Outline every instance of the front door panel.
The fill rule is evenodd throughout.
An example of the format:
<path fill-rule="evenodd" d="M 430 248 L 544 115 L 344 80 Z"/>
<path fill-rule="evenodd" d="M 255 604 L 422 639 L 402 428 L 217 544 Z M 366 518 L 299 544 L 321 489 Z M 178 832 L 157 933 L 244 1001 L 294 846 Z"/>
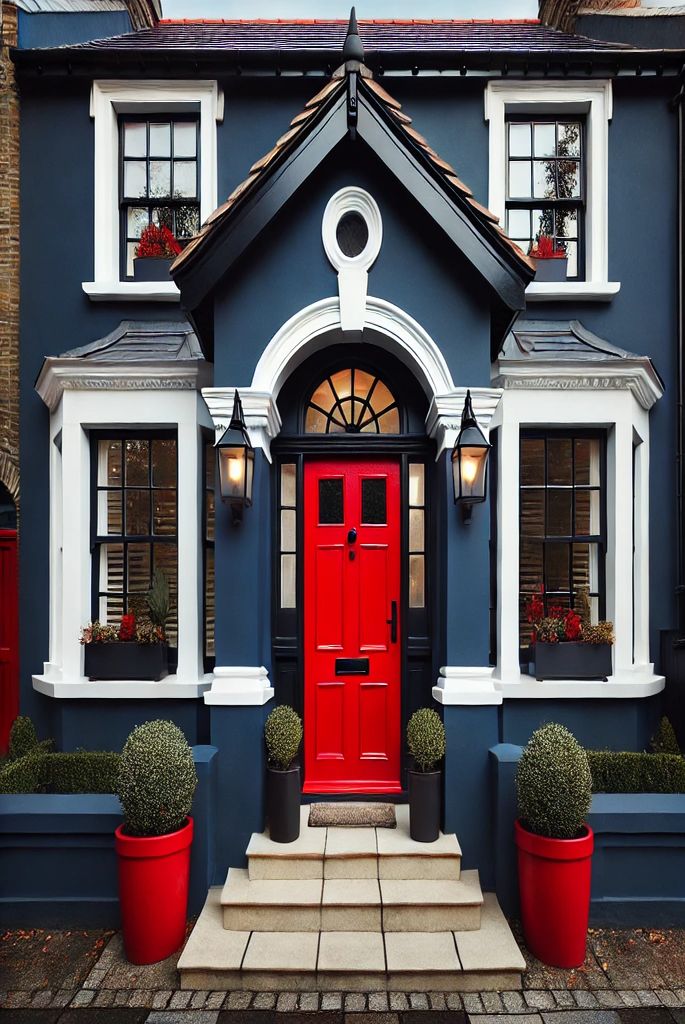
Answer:
<path fill-rule="evenodd" d="M 385 460 L 307 462 L 304 475 L 304 535 L 305 792 L 399 792 L 400 748 L 401 655 L 399 614 L 400 594 L 400 474 L 398 461 Z"/>

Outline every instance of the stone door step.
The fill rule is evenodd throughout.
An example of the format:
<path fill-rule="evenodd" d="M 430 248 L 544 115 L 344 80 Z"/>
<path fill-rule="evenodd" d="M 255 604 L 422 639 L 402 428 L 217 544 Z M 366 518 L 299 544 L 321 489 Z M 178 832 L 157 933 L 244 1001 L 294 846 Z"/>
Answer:
<path fill-rule="evenodd" d="M 460 875 L 461 850 L 455 834 L 441 834 L 434 843 L 427 844 L 414 842 L 409 835 L 409 810 L 407 805 L 396 805 L 397 828 L 310 827 L 308 823 L 309 807 L 301 807 L 301 826 L 299 839 L 290 844 L 274 843 L 267 832 L 252 834 L 247 850 L 250 880 L 289 880 L 361 878 L 440 880 L 458 880 Z"/>
<path fill-rule="evenodd" d="M 206 904 L 178 962 L 183 989 L 295 991 L 431 991 L 478 991 L 520 988 L 525 963 L 494 894 L 484 893 L 480 929 L 476 931 L 445 930 L 440 932 L 322 931 L 228 931 L 223 926 L 222 889 L 210 889 Z"/>
<path fill-rule="evenodd" d="M 389 932 L 471 930 L 479 928 L 483 898 L 476 870 L 464 871 L 459 880 L 318 879 L 292 880 L 251 880 L 246 869 L 230 868 L 221 894 L 224 928 L 233 931 L 288 932 L 349 931 L 374 932 L 382 929 Z"/>

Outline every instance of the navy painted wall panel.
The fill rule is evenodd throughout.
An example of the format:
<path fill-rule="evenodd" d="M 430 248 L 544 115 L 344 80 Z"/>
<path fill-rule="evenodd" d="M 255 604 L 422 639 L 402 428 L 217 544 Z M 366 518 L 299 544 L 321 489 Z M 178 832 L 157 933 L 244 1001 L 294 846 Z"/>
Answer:
<path fill-rule="evenodd" d="M 131 31 L 131 22 L 127 12 L 123 10 L 102 12 L 47 13 L 31 14 L 19 10 L 18 31 L 18 44 L 20 48 L 50 47 L 80 43 L 95 39 L 100 39 L 125 33 Z"/>

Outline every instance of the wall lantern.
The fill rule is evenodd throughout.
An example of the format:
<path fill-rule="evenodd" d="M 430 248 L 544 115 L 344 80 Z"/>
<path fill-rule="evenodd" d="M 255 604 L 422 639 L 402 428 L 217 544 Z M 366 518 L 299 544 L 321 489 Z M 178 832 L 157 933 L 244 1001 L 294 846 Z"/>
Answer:
<path fill-rule="evenodd" d="M 452 453 L 452 463 L 454 494 L 455 502 L 461 505 L 464 522 L 470 522 L 473 504 L 485 501 L 487 482 L 487 463 L 491 445 L 485 437 L 478 424 L 473 411 L 470 390 L 467 391 L 460 428 Z"/>
<path fill-rule="evenodd" d="M 234 526 L 242 521 L 243 508 L 252 506 L 252 498 L 254 463 L 254 450 L 250 442 L 244 421 L 243 410 L 237 388 L 234 397 L 234 404 L 230 424 L 216 445 L 220 479 L 221 500 L 231 506 Z"/>

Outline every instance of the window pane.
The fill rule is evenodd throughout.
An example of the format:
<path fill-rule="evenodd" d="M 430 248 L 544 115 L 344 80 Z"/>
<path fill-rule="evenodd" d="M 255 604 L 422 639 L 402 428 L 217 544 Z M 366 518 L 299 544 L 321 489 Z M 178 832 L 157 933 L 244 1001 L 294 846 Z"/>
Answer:
<path fill-rule="evenodd" d="M 176 221 L 175 234 L 178 239 L 181 239 L 193 237 L 199 230 L 199 206 L 191 204 L 177 207 L 176 214 Z"/>
<path fill-rule="evenodd" d="M 283 509 L 281 512 L 281 550 L 285 552 L 296 552 L 296 513 L 294 509 Z"/>
<path fill-rule="evenodd" d="M 420 608 L 425 606 L 425 572 L 424 555 L 420 554 L 414 554 L 409 556 L 409 608 Z"/>
<path fill-rule="evenodd" d="M 534 592 L 543 582 L 543 542 L 538 540 L 530 540 L 524 537 L 521 541 L 520 548 L 520 590 L 530 593 Z"/>
<path fill-rule="evenodd" d="M 146 126 L 145 122 L 128 122 L 124 124 L 124 155 L 127 157 L 146 157 Z"/>
<path fill-rule="evenodd" d="M 581 125 L 578 123 L 558 124 L 558 155 L 569 157 L 580 157 L 581 143 Z"/>
<path fill-rule="evenodd" d="M 425 468 L 423 464 L 417 463 L 412 463 L 409 467 L 409 504 L 415 506 L 424 506 L 424 478 Z"/>
<path fill-rule="evenodd" d="M 361 510 L 362 524 L 386 524 L 386 479 L 362 479 L 361 486 Z"/>
<path fill-rule="evenodd" d="M 215 486 L 216 460 L 214 449 L 214 445 L 209 441 L 205 447 L 205 487 L 209 489 L 213 490 Z"/>
<path fill-rule="evenodd" d="M 580 536 L 595 535 L 600 534 L 600 494 L 598 490 L 589 491 L 577 490 L 575 494 L 576 512 L 575 534 Z"/>
<path fill-rule="evenodd" d="M 570 587 L 569 572 L 569 544 L 554 542 L 545 545 L 545 588 L 546 592 L 569 591 Z"/>
<path fill-rule="evenodd" d="M 575 441 L 575 464 L 576 484 L 598 486 L 600 482 L 600 439 L 578 438 Z"/>
<path fill-rule="evenodd" d="M 99 578 L 98 582 L 99 590 L 119 593 L 123 593 L 123 570 L 124 548 L 122 544 L 105 544 L 100 546 L 99 571 Z"/>
<path fill-rule="evenodd" d="M 556 161 L 544 161 L 536 160 L 534 163 L 534 189 L 533 193 L 535 197 L 548 198 L 555 198 L 557 194 L 556 177 Z"/>
<path fill-rule="evenodd" d="M 340 477 L 336 479 L 319 479 L 319 524 L 340 524 L 344 523 L 343 502 L 343 481 Z"/>
<path fill-rule="evenodd" d="M 352 391 L 351 374 L 351 370 L 347 369 L 338 372 L 332 375 L 331 380 L 334 389 L 338 399 L 351 396 Z"/>
<path fill-rule="evenodd" d="M 558 168 L 559 198 L 576 198 L 580 196 L 580 166 L 579 162 L 568 160 L 563 160 L 558 162 Z"/>
<path fill-rule="evenodd" d="M 409 551 L 420 552 L 424 550 L 424 511 L 421 509 L 410 509 L 409 514 Z"/>
<path fill-rule="evenodd" d="M 149 536 L 151 532 L 150 525 L 150 490 L 134 490 L 130 489 L 125 492 L 126 513 L 125 517 L 126 535 L 131 536 Z"/>
<path fill-rule="evenodd" d="M 150 587 L 151 577 L 151 553 L 149 544 L 128 544 L 127 552 L 128 592 L 142 592 L 147 593 Z"/>
<path fill-rule="evenodd" d="M 326 433 L 328 420 L 325 414 L 311 407 L 307 411 L 305 422 L 305 432 L 310 433 Z"/>
<path fill-rule="evenodd" d="M 98 516 L 97 531 L 98 535 L 114 535 L 123 533 L 122 490 L 98 491 Z"/>
<path fill-rule="evenodd" d="M 549 124 L 536 124 L 534 127 L 534 151 L 536 157 L 553 157 L 556 151 L 555 128 L 555 123 Z"/>
<path fill-rule="evenodd" d="M 133 275 L 134 271 L 135 250 L 137 249 L 138 243 L 136 242 L 127 243 L 126 250 L 126 273 L 129 277 Z"/>
<path fill-rule="evenodd" d="M 150 181 L 149 188 L 151 197 L 156 198 L 168 197 L 171 193 L 171 166 L 169 161 L 150 160 Z"/>
<path fill-rule="evenodd" d="M 159 227 L 164 226 L 173 231 L 173 213 L 171 207 L 153 207 L 151 218 L 152 223 Z"/>
<path fill-rule="evenodd" d="M 559 237 L 572 238 L 577 238 L 578 232 L 577 212 L 574 208 L 561 208 L 556 210 L 555 218 L 556 224 L 556 233 Z"/>
<path fill-rule="evenodd" d="M 174 198 L 187 197 L 194 197 L 197 195 L 196 172 L 197 164 L 193 161 L 174 161 Z"/>
<path fill-rule="evenodd" d="M 378 424 L 380 433 L 400 433 L 399 411 L 396 408 L 389 411 L 379 418 Z"/>
<path fill-rule="evenodd" d="M 126 486 L 149 486 L 149 441 L 141 439 L 127 439 L 125 443 L 125 480 Z"/>
<path fill-rule="evenodd" d="M 153 571 L 160 570 L 164 572 L 169 583 L 170 597 L 170 611 L 166 628 L 167 638 L 171 646 L 176 646 L 177 640 L 177 549 L 175 544 L 167 543 L 158 543 L 153 545 Z"/>
<path fill-rule="evenodd" d="M 531 215 L 532 225 L 532 237 L 536 238 L 541 234 L 545 234 L 552 235 L 554 231 L 554 214 L 552 209 L 537 209 L 532 211 Z"/>
<path fill-rule="evenodd" d="M 208 542 L 213 542 L 215 538 L 215 496 L 214 491 L 205 491 L 205 537 Z"/>
<path fill-rule="evenodd" d="M 517 198 L 526 198 L 531 196 L 531 163 L 528 161 L 509 161 L 509 196 Z"/>
<path fill-rule="evenodd" d="M 543 438 L 521 438 L 521 454 L 520 481 L 522 485 L 544 485 L 545 479 L 544 459 L 545 455 L 545 443 Z"/>
<path fill-rule="evenodd" d="M 151 442 L 152 464 L 152 482 L 154 487 L 176 487 L 176 442 L 171 439 L 158 439 Z"/>
<path fill-rule="evenodd" d="M 175 122 L 173 127 L 174 135 L 174 153 L 175 157 L 196 157 L 196 149 L 197 127 L 196 122 Z"/>
<path fill-rule="evenodd" d="M 105 594 L 100 596 L 98 603 L 98 609 L 97 616 L 100 622 L 118 627 L 124 612 L 124 600 L 122 595 Z"/>
<path fill-rule="evenodd" d="M 148 224 L 149 220 L 148 209 L 145 207 L 131 207 L 128 209 L 127 222 L 127 230 L 129 238 L 139 238 L 142 232 Z"/>
<path fill-rule="evenodd" d="M 335 399 L 328 378 L 320 384 L 314 392 L 311 399 L 312 403 L 327 412 L 334 403 Z"/>
<path fill-rule="evenodd" d="M 570 438 L 549 437 L 547 441 L 547 478 L 549 484 L 566 485 L 572 484 L 572 442 Z"/>
<path fill-rule="evenodd" d="M 100 440 L 98 444 L 98 485 L 103 486 L 120 486 L 122 481 L 122 469 L 121 442 L 117 440 Z"/>
<path fill-rule="evenodd" d="M 547 490 L 547 513 L 546 536 L 572 536 L 572 511 L 573 493 L 571 489 L 566 490 L 551 489 Z"/>
<path fill-rule="evenodd" d="M 295 464 L 283 464 L 281 468 L 281 505 L 286 506 L 296 506 L 296 468 Z"/>
<path fill-rule="evenodd" d="M 530 124 L 521 124 L 513 122 L 509 124 L 509 152 L 510 156 L 531 156 L 531 129 Z"/>
<path fill-rule="evenodd" d="M 170 156 L 170 123 L 150 123 L 149 134 L 149 155 L 152 157 L 166 157 Z"/>
<path fill-rule="evenodd" d="M 146 165 L 144 161 L 131 161 L 127 160 L 124 164 L 124 193 L 126 197 L 133 198 L 143 197 L 147 195 L 147 178 Z"/>
<path fill-rule="evenodd" d="M 530 210 L 522 210 L 512 209 L 508 211 L 508 235 L 513 238 L 530 239 Z"/>
<path fill-rule="evenodd" d="M 536 537 L 541 538 L 545 536 L 545 489 L 538 490 L 521 490 L 520 502 L 521 534 L 525 537 Z"/>
<path fill-rule="evenodd" d="M 208 657 L 213 657 L 215 653 L 215 577 L 214 554 L 213 548 L 208 548 L 205 553 L 206 562 L 205 567 L 205 654 Z"/>
<path fill-rule="evenodd" d="M 573 544 L 573 585 L 575 593 L 584 588 L 597 592 L 598 587 L 598 544 Z"/>
<path fill-rule="evenodd" d="M 167 489 L 156 489 L 152 494 L 153 506 L 153 532 L 157 535 L 176 535 L 176 490 Z"/>
<path fill-rule="evenodd" d="M 296 554 L 281 554 L 281 596 L 280 603 L 282 608 L 292 608 L 296 607 Z"/>
<path fill-rule="evenodd" d="M 355 395 L 359 398 L 365 399 L 368 395 L 375 378 L 370 374 L 362 370 L 355 369 L 355 378 L 354 387 Z"/>

